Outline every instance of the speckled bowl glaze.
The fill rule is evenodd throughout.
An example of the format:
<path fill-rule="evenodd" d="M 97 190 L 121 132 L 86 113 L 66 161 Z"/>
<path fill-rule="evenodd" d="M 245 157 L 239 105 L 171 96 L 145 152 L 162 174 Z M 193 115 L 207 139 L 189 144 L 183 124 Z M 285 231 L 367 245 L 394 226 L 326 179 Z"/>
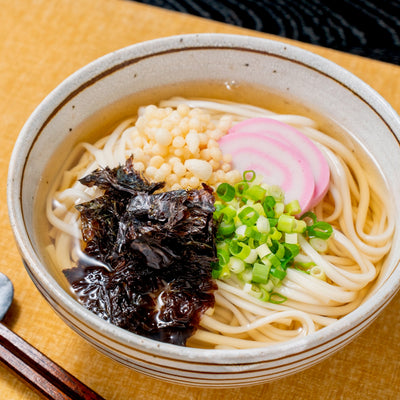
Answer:
<path fill-rule="evenodd" d="M 182 84 L 186 82 L 215 80 L 261 85 L 276 93 L 288 93 L 306 106 L 321 114 L 328 115 L 346 129 L 354 133 L 354 139 L 373 157 L 392 191 L 396 226 L 400 227 L 400 119 L 388 103 L 367 85 L 345 70 L 329 61 L 307 51 L 275 41 L 243 36 L 212 34 L 201 34 L 170 37 L 133 45 L 104 56 L 81 69 L 64 81 L 40 104 L 26 123 L 17 140 L 10 164 L 8 184 L 8 204 L 11 223 L 20 251 L 28 272 L 38 289 L 63 320 L 97 349 L 123 364 L 150 376 L 176 383 L 210 387 L 235 387 L 263 383 L 290 375 L 313 365 L 342 348 L 371 323 L 394 296 L 400 285 L 400 246 L 394 246 L 388 257 L 381 275 L 372 292 L 360 307 L 337 322 L 307 337 L 264 348 L 245 350 L 207 350 L 184 348 L 147 339 L 120 329 L 102 320 L 78 304 L 68 293 L 60 277 L 49 268 L 37 243 L 34 226 L 34 202 L 39 184 L 46 172 L 46 166 L 56 150 L 75 129 L 91 116 L 126 97 L 147 90 L 154 90 L 166 84 Z M 62 165 L 69 151 L 67 147 L 57 157 L 58 167 Z M 395 234 L 395 243 L 399 243 L 399 228 Z"/>

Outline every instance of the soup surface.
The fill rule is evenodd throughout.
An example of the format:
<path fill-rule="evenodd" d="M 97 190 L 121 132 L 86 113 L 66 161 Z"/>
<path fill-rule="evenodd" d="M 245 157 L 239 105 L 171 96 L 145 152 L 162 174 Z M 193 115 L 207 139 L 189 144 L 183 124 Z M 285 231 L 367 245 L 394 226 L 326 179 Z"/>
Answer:
<path fill-rule="evenodd" d="M 73 133 L 63 147 L 70 157 L 61 165 L 54 159 L 39 191 L 37 207 L 46 206 L 47 221 L 38 221 L 38 239 L 46 251 L 56 277 L 81 303 L 102 318 L 134 332 L 156 339 L 182 345 L 217 348 L 241 348 L 263 346 L 309 334 L 328 325 L 355 309 L 362 301 L 378 275 L 390 247 L 394 228 L 390 221 L 385 184 L 368 153 L 333 121 L 317 115 L 292 101 L 259 89 L 228 83 L 189 84 L 186 88 L 169 87 L 131 98 L 92 118 Z M 316 171 L 326 169 L 326 188 L 312 201 L 321 179 L 311 168 L 290 184 L 275 178 L 282 173 L 282 160 L 288 161 L 285 169 L 293 176 L 313 162 L 319 160 Z M 289 138 L 292 133 L 303 142 L 292 143 Z M 288 199 L 290 189 L 299 194 L 298 198 Z M 265 176 L 265 164 L 272 169 L 271 177 Z M 317 157 L 303 151 L 308 145 Z M 310 194 L 308 203 L 302 203 L 303 195 Z"/>

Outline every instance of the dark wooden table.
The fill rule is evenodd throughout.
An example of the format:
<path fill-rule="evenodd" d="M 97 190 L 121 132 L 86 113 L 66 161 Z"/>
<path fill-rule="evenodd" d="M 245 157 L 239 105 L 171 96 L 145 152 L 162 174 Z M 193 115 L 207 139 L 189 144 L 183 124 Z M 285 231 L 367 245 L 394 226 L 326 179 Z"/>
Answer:
<path fill-rule="evenodd" d="M 136 0 L 140 2 L 189 14 L 280 36 L 372 58 L 400 65 L 400 0 L 195 0 Z"/>

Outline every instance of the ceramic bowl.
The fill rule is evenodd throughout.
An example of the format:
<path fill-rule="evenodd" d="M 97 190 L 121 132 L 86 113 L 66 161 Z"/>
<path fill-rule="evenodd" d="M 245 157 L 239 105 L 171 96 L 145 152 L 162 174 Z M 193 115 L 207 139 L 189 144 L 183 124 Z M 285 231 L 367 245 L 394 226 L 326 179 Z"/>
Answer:
<path fill-rule="evenodd" d="M 353 139 L 374 159 L 392 191 L 396 226 L 400 227 L 400 120 L 389 104 L 367 85 L 350 73 L 320 56 L 280 42 L 250 37 L 218 34 L 201 34 L 171 37 L 137 44 L 111 53 L 91 63 L 75 73 L 58 86 L 35 110 L 20 133 L 11 159 L 8 184 L 8 204 L 11 223 L 17 243 L 28 272 L 38 289 L 62 319 L 80 335 L 102 352 L 125 365 L 150 376 L 176 383 L 212 387 L 235 387 L 263 383 L 295 373 L 317 363 L 345 346 L 372 322 L 398 291 L 400 280 L 400 245 L 392 248 L 381 276 L 368 298 L 355 310 L 337 322 L 309 336 L 264 348 L 244 350 L 206 350 L 176 346 L 155 341 L 127 332 L 102 320 L 78 304 L 69 294 L 61 275 L 50 268 L 38 243 L 35 227 L 35 212 L 43 212 L 35 204 L 39 184 L 55 174 L 62 166 L 74 142 L 82 132 L 79 128 L 94 115 L 116 116 L 113 110 L 126 99 L 144 91 L 154 93 L 167 85 L 181 87 L 192 82 L 222 82 L 227 85 L 238 84 L 260 85 L 270 91 L 300 102 L 305 107 L 330 118 L 353 135 Z M 399 242 L 399 228 L 395 233 L 395 241 Z M 51 172 L 47 167 L 53 158 Z"/>

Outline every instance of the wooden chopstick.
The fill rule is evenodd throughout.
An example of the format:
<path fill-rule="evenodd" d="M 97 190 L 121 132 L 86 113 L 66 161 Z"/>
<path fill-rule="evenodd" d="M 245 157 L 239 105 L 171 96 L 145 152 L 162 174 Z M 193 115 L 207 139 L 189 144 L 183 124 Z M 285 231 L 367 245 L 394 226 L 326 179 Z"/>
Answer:
<path fill-rule="evenodd" d="M 97 394 L 84 384 L 46 356 L 9 329 L 5 325 L 0 322 L 0 360 L 20 377 L 24 379 L 30 386 L 46 398 L 54 400 L 77 400 L 81 399 L 90 400 L 104 400 L 104 398 Z"/>

